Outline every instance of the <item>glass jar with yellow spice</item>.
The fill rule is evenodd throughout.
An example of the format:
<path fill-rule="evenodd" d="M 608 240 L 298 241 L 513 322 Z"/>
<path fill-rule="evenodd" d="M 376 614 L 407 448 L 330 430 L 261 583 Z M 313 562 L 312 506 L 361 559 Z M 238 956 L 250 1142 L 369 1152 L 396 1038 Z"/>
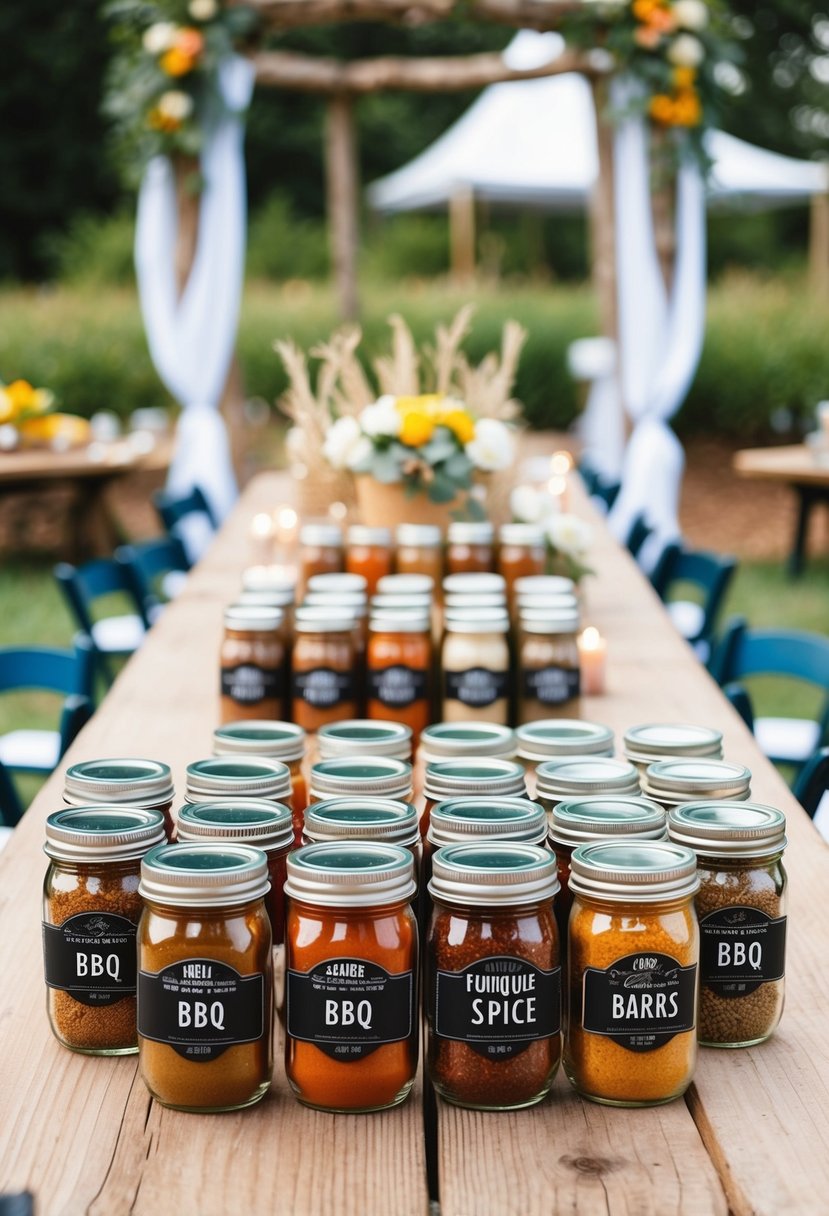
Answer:
<path fill-rule="evenodd" d="M 418 1054 L 417 986 L 418 943 L 415 916 L 409 903 L 416 890 L 413 853 L 393 844 L 344 841 L 307 845 L 288 858 L 286 960 L 287 965 L 286 1072 L 290 1086 L 301 1102 L 318 1109 L 348 1113 L 381 1110 L 404 1101 L 410 1091 L 416 1074 Z"/>
<path fill-rule="evenodd" d="M 163 1105 L 179 1110 L 206 1113 L 239 1109 L 259 1101 L 269 1089 L 272 1073 L 273 973 L 271 926 L 263 900 L 269 886 L 267 858 L 262 850 L 226 841 L 221 844 L 176 844 L 154 848 L 142 861 L 140 892 L 146 904 L 138 935 L 138 1030 L 141 1074 L 152 1096 Z"/>
<path fill-rule="evenodd" d="M 700 885 L 693 851 L 665 841 L 611 842 L 580 845 L 572 854 L 570 881 L 573 904 L 569 923 L 568 962 L 569 1012 L 564 1056 L 565 1072 L 578 1092 L 594 1101 L 615 1106 L 646 1106 L 669 1102 L 684 1093 L 693 1078 L 697 1050 L 696 1027 L 699 932 L 693 899 Z"/>
<path fill-rule="evenodd" d="M 213 731 L 213 754 L 217 757 L 239 756 L 270 759 L 286 765 L 289 769 L 291 790 L 288 800 L 292 808 L 295 843 L 299 842 L 307 799 L 307 788 L 302 766 L 306 748 L 306 734 L 302 728 L 290 722 L 252 720 L 227 723 Z"/>
<path fill-rule="evenodd" d="M 137 1052 L 136 1013 L 136 933 L 143 905 L 139 892 L 140 860 L 148 850 L 166 839 L 162 812 L 115 806 L 95 806 L 58 811 L 47 818 L 45 851 L 51 860 L 44 881 L 42 922 L 44 965 L 49 1023 L 56 1038 L 67 1048 L 86 1054 L 117 1055 Z"/>

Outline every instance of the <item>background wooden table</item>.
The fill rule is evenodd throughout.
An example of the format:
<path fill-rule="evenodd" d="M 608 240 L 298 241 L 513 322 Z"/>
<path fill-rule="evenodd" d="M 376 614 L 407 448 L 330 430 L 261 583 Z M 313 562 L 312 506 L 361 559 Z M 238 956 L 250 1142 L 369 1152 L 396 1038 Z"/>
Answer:
<path fill-rule="evenodd" d="M 531 1110 L 504 1115 L 469 1112 L 423 1100 L 422 1086 L 402 1108 L 373 1116 L 334 1116 L 305 1110 L 289 1095 L 279 1055 L 271 1094 L 256 1109 L 222 1116 L 192 1116 L 162 1109 L 148 1097 L 133 1057 L 108 1060 L 82 1057 L 62 1049 L 48 1031 L 40 951 L 40 886 L 46 863 L 41 851 L 44 817 L 62 804 L 60 774 L 48 782 L 0 858 L 0 1091 L 3 1114 L 0 1190 L 34 1190 L 40 1216 L 83 1213 L 224 1216 L 228 1213 L 347 1213 L 362 1216 L 427 1213 L 431 1196 L 445 1216 L 527 1215 L 558 1212 L 671 1214 L 825 1213 L 829 1204 L 829 1057 L 825 1013 L 829 1004 L 829 851 L 737 717 L 673 629 L 660 604 L 634 565 L 597 520 L 592 560 L 599 574 L 587 583 L 585 616 L 609 638 L 608 694 L 582 700 L 581 715 L 623 729 L 647 721 L 697 721 L 723 729 L 727 756 L 752 768 L 754 797 L 783 808 L 789 817 L 790 922 L 787 1006 L 779 1033 L 766 1045 L 743 1051 L 701 1050 L 696 1078 L 685 1100 L 649 1110 L 618 1110 L 582 1102 L 559 1075 L 551 1099 Z M 180 791 L 187 762 L 208 755 L 217 707 L 217 662 L 223 604 L 232 597 L 247 559 L 251 516 L 287 498 L 285 478 L 269 475 L 256 478 L 181 597 L 164 614 L 73 748 L 69 760 L 117 754 L 156 757 L 170 762 Z M 593 516 L 577 485 L 572 496 L 579 514 Z"/>
<path fill-rule="evenodd" d="M 798 515 L 787 569 L 794 578 L 804 569 L 809 519 L 814 505 L 829 503 L 829 465 L 819 465 L 806 444 L 739 450 L 734 457 L 734 468 L 738 476 L 751 480 L 763 480 L 790 485 L 798 499 Z"/>

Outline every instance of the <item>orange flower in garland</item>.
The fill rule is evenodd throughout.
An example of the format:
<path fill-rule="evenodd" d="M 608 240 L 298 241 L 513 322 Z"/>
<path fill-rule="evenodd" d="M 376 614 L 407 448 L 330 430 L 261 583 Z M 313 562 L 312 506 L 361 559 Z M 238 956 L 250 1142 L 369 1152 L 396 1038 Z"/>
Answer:
<path fill-rule="evenodd" d="M 202 34 L 197 30 L 191 27 L 183 27 L 176 32 L 174 45 L 163 54 L 159 60 L 160 66 L 165 73 L 173 77 L 180 77 L 186 75 L 196 67 L 204 49 L 204 39 Z"/>

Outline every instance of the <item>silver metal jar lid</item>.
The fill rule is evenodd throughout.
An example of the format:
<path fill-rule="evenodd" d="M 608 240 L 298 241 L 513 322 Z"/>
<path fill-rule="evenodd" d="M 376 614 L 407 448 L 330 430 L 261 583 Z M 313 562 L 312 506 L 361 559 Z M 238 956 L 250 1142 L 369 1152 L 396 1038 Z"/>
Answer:
<path fill-rule="evenodd" d="M 414 876 L 414 858 L 412 852 L 396 844 L 355 841 L 317 843 L 301 847 L 288 856 L 285 892 L 289 897 L 317 905 L 335 907 L 367 907 L 384 906 L 410 900 L 417 888 Z"/>
<path fill-rule="evenodd" d="M 482 594 L 491 594 L 500 592 L 506 594 L 506 579 L 501 575 L 495 573 L 481 572 L 466 572 L 446 576 L 443 581 L 443 590 L 446 595 L 475 596 Z"/>
<path fill-rule="evenodd" d="M 456 757 L 484 757 L 510 759 L 516 754 L 516 738 L 513 730 L 503 725 L 470 720 L 468 721 L 443 722 L 430 725 L 421 733 L 419 755 L 426 763 Z"/>
<path fill-rule="evenodd" d="M 347 531 L 347 544 L 355 546 L 375 546 L 390 548 L 392 544 L 392 534 L 391 529 L 384 527 L 374 527 L 363 525 L 351 525 Z"/>
<path fill-rule="evenodd" d="M 690 848 L 700 857 L 762 858 L 782 851 L 787 845 L 785 815 L 778 809 L 751 802 L 701 801 L 670 808 L 667 819 L 669 839 Z"/>
<path fill-rule="evenodd" d="M 434 595 L 434 580 L 431 576 L 422 574 L 396 574 L 383 576 L 377 581 L 376 590 L 379 594 L 425 594 Z"/>
<path fill-rule="evenodd" d="M 273 632 L 279 629 L 283 620 L 283 612 L 279 607 L 262 604 L 240 604 L 236 603 L 226 607 L 224 614 L 224 623 L 226 628 L 241 632 Z"/>
<path fill-rule="evenodd" d="M 432 856 L 432 878 L 428 885 L 429 892 L 436 899 L 453 904 L 495 906 L 515 906 L 552 900 L 560 888 L 555 857 L 547 850 L 532 844 L 484 841 L 471 843 L 454 844 L 438 849 Z"/>
<path fill-rule="evenodd" d="M 431 615 L 427 612 L 406 612 L 397 610 L 385 611 L 379 611 L 372 608 L 371 615 L 369 619 L 369 631 L 381 633 L 427 633 L 431 635 L 432 624 Z"/>
<path fill-rule="evenodd" d="M 265 589 L 240 592 L 234 604 L 242 607 L 257 606 L 263 606 L 280 609 L 290 608 L 295 602 L 295 587 L 281 589 Z"/>
<path fill-rule="evenodd" d="M 518 755 L 523 759 L 535 762 L 542 762 L 555 757 L 594 755 L 612 757 L 614 746 L 614 732 L 607 726 L 587 721 L 572 719 L 542 719 L 517 727 L 515 732 L 518 742 Z"/>
<path fill-rule="evenodd" d="M 82 761 L 67 768 L 64 779 L 64 800 L 71 805 L 84 806 L 91 803 L 118 804 L 125 803 L 134 806 L 153 806 L 173 800 L 174 789 L 171 768 L 164 763 L 152 760 L 131 758 L 113 758 Z"/>
<path fill-rule="evenodd" d="M 296 575 L 282 567 L 277 566 L 257 565 L 245 569 L 242 576 L 242 587 L 244 592 L 266 591 L 271 592 L 290 593 L 293 600 L 296 590 Z"/>
<path fill-rule="evenodd" d="M 447 536 L 449 544 L 491 544 L 494 539 L 494 525 L 488 521 L 453 521 L 448 525 Z"/>
<path fill-rule="evenodd" d="M 342 797 L 312 804 L 305 810 L 304 839 L 307 843 L 341 840 L 359 840 L 389 842 L 412 848 L 420 839 L 417 811 L 414 804 L 400 800 L 369 797 L 349 798 Z"/>
<path fill-rule="evenodd" d="M 508 632 L 510 627 L 509 618 L 505 610 L 501 615 L 493 610 L 483 610 L 465 609 L 461 608 L 448 611 L 444 614 L 445 618 L 444 624 L 447 633 L 484 635 L 491 634 L 500 634 Z"/>
<path fill-rule="evenodd" d="M 296 609 L 294 627 L 297 632 L 312 633 L 337 633 L 352 634 L 357 619 L 353 608 L 331 604 L 324 605 L 301 606 Z"/>
<path fill-rule="evenodd" d="M 396 530 L 396 544 L 401 547 L 413 547 L 436 548 L 441 546 L 443 542 L 443 536 L 441 528 L 436 525 L 405 523 L 399 525 Z"/>
<path fill-rule="evenodd" d="M 368 582 L 364 576 L 356 573 L 338 572 L 313 574 L 308 580 L 307 591 L 313 593 L 334 594 L 349 593 L 367 596 Z"/>
<path fill-rule="evenodd" d="M 356 753 L 364 757 L 388 757 L 409 762 L 412 752 L 412 729 L 405 724 L 381 720 L 352 719 L 324 725 L 317 731 L 317 741 L 320 760 L 325 760 L 337 757 L 352 757 Z"/>
<path fill-rule="evenodd" d="M 548 636 L 553 635 L 574 635 L 578 632 L 580 624 L 580 615 L 578 610 L 549 608 L 527 609 L 520 607 L 520 628 L 524 633 L 528 633 Z"/>
<path fill-rule="evenodd" d="M 305 524 L 299 530 L 299 541 L 302 546 L 323 547 L 342 547 L 343 543 L 342 529 L 337 524 Z"/>
<path fill-rule="evenodd" d="M 722 759 L 722 733 L 715 729 L 702 726 L 666 723 L 662 724 L 646 724 L 633 727 L 626 731 L 624 737 L 625 752 L 631 759 L 655 761 L 665 758 L 707 757 L 717 759 Z"/>
<path fill-rule="evenodd" d="M 462 757 L 427 763 L 424 778 L 424 793 L 427 798 L 439 800 L 464 796 L 473 797 L 491 797 L 524 795 L 526 788 L 526 778 L 523 766 L 511 760 L 489 757 Z"/>
<path fill-rule="evenodd" d="M 550 813 L 549 838 L 551 842 L 571 846 L 599 839 L 619 837 L 662 840 L 666 838 L 666 815 L 663 807 L 651 801 L 633 796 L 612 796 L 605 795 L 586 798 L 566 799 L 558 803 Z"/>
<path fill-rule="evenodd" d="M 316 762 L 311 768 L 310 785 L 314 794 L 325 794 L 330 796 L 364 794 L 379 797 L 397 797 L 410 792 L 412 787 L 412 767 L 410 763 L 391 757 L 353 754 L 348 757 L 341 756 Z"/>
<path fill-rule="evenodd" d="M 668 841 L 605 841 L 579 845 L 573 852 L 570 859 L 569 889 L 574 894 L 598 897 L 612 902 L 633 903 L 655 903 L 692 896 L 700 888 L 696 857 L 692 850 Z"/>
<path fill-rule="evenodd" d="M 213 751 L 215 756 L 238 755 L 276 759 L 285 763 L 302 759 L 305 753 L 306 735 L 303 728 L 292 723 L 266 720 L 242 720 L 223 724 L 213 731 Z"/>
<path fill-rule="evenodd" d="M 642 781 L 643 792 L 652 796 L 658 801 L 671 800 L 682 802 L 699 801 L 705 799 L 744 800 L 750 797 L 751 770 L 742 765 L 705 758 L 660 760 L 649 765 Z"/>
<path fill-rule="evenodd" d="M 283 762 L 263 757 L 231 756 L 221 756 L 197 761 L 188 765 L 186 772 L 187 781 L 185 797 L 188 802 L 198 802 L 243 797 L 279 800 L 290 795 L 291 791 L 290 769 Z"/>
<path fill-rule="evenodd" d="M 117 862 L 140 858 L 151 848 L 165 841 L 164 815 L 158 810 L 96 804 L 90 807 L 74 807 L 53 813 L 46 819 L 44 852 L 52 859 L 74 862 Z"/>
<path fill-rule="evenodd" d="M 186 804 L 178 811 L 176 833 L 178 842 L 211 842 L 232 840 L 252 845 L 265 851 L 292 847 L 294 837 L 291 809 L 283 804 L 270 801 L 250 799 L 240 801 L 228 799 L 200 803 Z"/>
<path fill-rule="evenodd" d="M 537 791 L 540 796 L 563 798 L 574 796 L 596 794 L 638 794 L 640 790 L 638 770 L 629 761 L 591 755 L 590 756 L 568 757 L 545 761 L 536 769 Z"/>
<path fill-rule="evenodd" d="M 478 840 L 505 840 L 542 845 L 547 835 L 547 816 L 543 807 L 525 798 L 500 798 L 493 800 L 465 797 L 458 797 L 439 802 L 431 810 L 427 839 L 435 847 Z"/>
<path fill-rule="evenodd" d="M 157 846 L 142 858 L 139 893 L 146 900 L 178 907 L 217 907 L 237 905 L 262 898 L 270 888 L 267 856 L 263 851 L 248 845 L 227 841 L 220 843 L 180 843 Z"/>
<path fill-rule="evenodd" d="M 543 528 L 538 525 L 526 523 L 509 523 L 501 525 L 498 532 L 499 542 L 503 545 L 528 546 L 528 547 L 545 546 L 546 540 Z"/>
<path fill-rule="evenodd" d="M 575 593 L 576 587 L 575 582 L 569 577 L 549 575 L 528 575 L 516 579 L 513 584 L 513 591 L 519 602 L 523 594 L 542 595 L 571 594 Z"/>

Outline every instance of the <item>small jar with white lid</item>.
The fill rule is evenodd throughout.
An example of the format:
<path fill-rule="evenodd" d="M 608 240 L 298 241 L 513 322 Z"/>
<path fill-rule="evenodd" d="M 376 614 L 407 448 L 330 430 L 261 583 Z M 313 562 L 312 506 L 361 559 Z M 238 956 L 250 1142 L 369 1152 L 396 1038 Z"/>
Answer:
<path fill-rule="evenodd" d="M 499 528 L 498 570 L 505 578 L 510 590 L 517 579 L 543 575 L 547 556 L 547 545 L 544 529 L 539 525 L 523 523 L 508 523 Z"/>
<path fill-rule="evenodd" d="M 649 765 L 665 759 L 679 759 L 702 758 L 719 760 L 723 758 L 722 733 L 714 728 L 683 724 L 661 723 L 635 726 L 625 732 L 623 743 L 625 756 L 636 765 L 643 778 Z"/>
<path fill-rule="evenodd" d="M 154 760 L 135 758 L 107 758 L 78 762 L 68 767 L 65 771 L 63 801 L 70 806 L 83 807 L 99 804 L 158 810 L 163 814 L 167 836 L 171 836 L 174 830 L 172 811 L 174 788 L 171 770 L 167 764 Z"/>
<path fill-rule="evenodd" d="M 695 899 L 700 925 L 700 1000 L 698 1038 L 703 1045 L 723 1048 L 753 1046 L 771 1037 L 779 1023 L 784 1005 L 787 881 L 782 859 L 786 844 L 784 814 L 775 808 L 754 803 L 700 802 L 671 808 L 668 814 L 669 839 L 692 849 L 697 858 L 700 887 Z"/>
<path fill-rule="evenodd" d="M 315 575 L 342 572 L 344 563 L 343 530 L 336 524 L 319 523 L 321 524 L 307 524 L 301 527 L 299 533 L 300 555 L 300 581 L 303 588 L 308 586 L 309 582 Z"/>
<path fill-rule="evenodd" d="M 341 797 L 367 796 L 410 801 L 413 792 L 412 765 L 404 761 L 382 756 L 362 756 L 353 754 L 349 757 L 339 756 L 331 759 L 319 761 L 312 766 L 310 777 L 309 804 Z"/>
<path fill-rule="evenodd" d="M 544 762 L 536 769 L 536 797 L 550 813 L 560 801 L 570 798 L 603 795 L 624 796 L 640 794 L 639 774 L 635 767 L 626 760 L 596 756 L 565 757 Z"/>
<path fill-rule="evenodd" d="M 365 576 L 352 572 L 321 573 L 311 577 L 306 588 L 306 594 L 318 593 L 329 594 L 361 594 L 367 597 L 368 593 L 368 584 Z"/>
<path fill-rule="evenodd" d="M 515 731 L 518 744 L 518 757 L 528 769 L 535 770 L 536 766 L 549 760 L 566 757 L 591 755 L 595 756 L 612 757 L 614 753 L 614 734 L 609 727 L 583 720 L 548 718 L 519 726 Z"/>
<path fill-rule="evenodd" d="M 467 719 L 453 722 L 444 722 L 432 724 L 421 734 L 418 755 L 421 762 L 428 763 L 457 758 L 486 758 L 511 759 L 515 757 L 517 746 L 515 732 L 507 726 Z"/>
<path fill-rule="evenodd" d="M 745 766 L 724 761 L 702 758 L 657 761 L 648 766 L 642 780 L 642 793 L 667 808 L 685 803 L 714 800 L 731 801 L 747 801 L 751 796 L 751 772 Z"/>
<path fill-rule="evenodd" d="M 444 609 L 446 613 L 456 612 L 459 610 L 471 608 L 493 610 L 500 612 L 506 608 L 506 596 L 500 591 L 481 593 L 462 593 L 454 592 L 444 596 Z"/>
<path fill-rule="evenodd" d="M 307 804 L 307 788 L 302 767 L 306 749 L 306 734 L 302 728 L 289 722 L 251 720 L 224 724 L 215 730 L 213 736 L 213 756 L 240 756 L 273 759 L 287 765 L 290 772 L 291 787 L 290 804 L 292 808 L 295 838 L 297 844 L 301 835 L 304 811 Z"/>
<path fill-rule="evenodd" d="M 490 572 L 494 570 L 495 563 L 494 540 L 494 527 L 489 521 L 455 521 L 450 523 L 447 532 L 446 568 L 449 575 L 477 572 Z"/>
<path fill-rule="evenodd" d="M 348 528 L 346 554 L 346 571 L 360 575 L 366 579 L 368 593 L 372 595 L 379 579 L 391 573 L 392 567 L 392 536 L 390 528 L 354 525 Z"/>
<path fill-rule="evenodd" d="M 304 607 L 296 610 L 296 636 L 292 658 L 292 720 L 309 732 L 315 732 L 326 723 L 357 716 L 359 702 L 358 673 L 358 653 L 355 633 L 356 623 L 353 614 L 342 608 Z"/>
<path fill-rule="evenodd" d="M 364 654 L 367 638 L 368 602 L 365 593 L 359 591 L 349 592 L 312 591 L 307 594 L 301 606 L 297 609 L 296 618 L 306 621 L 341 613 L 351 617 L 356 651 L 360 660 Z"/>
<path fill-rule="evenodd" d="M 230 755 L 196 761 L 187 766 L 186 777 L 185 802 L 196 803 L 232 799 L 263 799 L 274 802 L 287 802 L 291 796 L 291 775 L 287 764 L 275 760 Z"/>
<path fill-rule="evenodd" d="M 420 857 L 420 838 L 417 813 L 414 803 L 388 798 L 366 797 L 362 796 L 353 798 L 340 797 L 312 804 L 306 812 L 302 844 L 352 840 L 394 844 L 410 850 L 418 861 Z"/>
<path fill-rule="evenodd" d="M 518 615 L 540 611 L 545 613 L 566 611 L 571 612 L 580 612 L 580 604 L 576 594 L 565 592 L 555 594 L 543 593 L 539 594 L 523 592 L 519 595 L 515 594 L 513 598 L 515 610 Z"/>
<path fill-rule="evenodd" d="M 523 576 L 515 580 L 513 590 L 517 603 L 520 607 L 524 596 L 539 596 L 552 597 L 564 595 L 577 595 L 577 588 L 575 582 L 568 577 L 555 575 Z"/>
<path fill-rule="evenodd" d="M 439 586 L 443 573 L 443 535 L 440 526 L 407 523 L 399 525 L 396 531 L 396 546 L 395 565 L 398 575 L 415 574 L 426 575 L 434 580 L 435 586 Z"/>
<path fill-rule="evenodd" d="M 434 580 L 430 575 L 422 574 L 394 574 L 385 576 L 378 580 L 376 590 L 377 594 L 410 595 L 408 594 L 434 596 L 436 585 Z"/>
<path fill-rule="evenodd" d="M 358 753 L 361 757 L 383 757 L 411 762 L 412 755 L 412 730 L 404 724 L 382 720 L 354 719 L 327 724 L 320 729 L 317 736 L 318 755 L 321 760 L 351 757 Z"/>
<path fill-rule="evenodd" d="M 507 596 L 507 584 L 503 575 L 493 572 L 471 572 L 447 575 L 443 582 L 443 588 L 444 596 L 475 597 L 482 595 L 502 595 L 505 603 Z"/>
<path fill-rule="evenodd" d="M 573 705 L 580 698 L 580 659 L 577 641 L 579 615 L 577 611 L 561 610 L 528 609 L 521 611 L 519 628 L 518 663 L 520 675 L 519 700 L 519 716 L 521 723 L 542 720 L 549 717 L 552 709 Z"/>
<path fill-rule="evenodd" d="M 431 615 L 433 603 L 432 594 L 425 593 L 390 593 L 376 594 L 371 597 L 369 608 L 371 616 L 378 614 L 402 613 L 406 614 L 414 612 Z"/>
<path fill-rule="evenodd" d="M 442 652 L 443 718 L 447 722 L 474 719 L 506 725 L 509 717 L 510 663 L 508 639 L 509 622 L 507 616 L 485 614 L 447 620 Z"/>
<path fill-rule="evenodd" d="M 260 604 L 232 604 L 224 612 L 224 634 L 220 652 L 220 721 L 233 721 L 245 718 L 278 718 L 283 711 L 286 688 L 286 653 L 283 634 L 284 618 L 281 608 Z"/>

